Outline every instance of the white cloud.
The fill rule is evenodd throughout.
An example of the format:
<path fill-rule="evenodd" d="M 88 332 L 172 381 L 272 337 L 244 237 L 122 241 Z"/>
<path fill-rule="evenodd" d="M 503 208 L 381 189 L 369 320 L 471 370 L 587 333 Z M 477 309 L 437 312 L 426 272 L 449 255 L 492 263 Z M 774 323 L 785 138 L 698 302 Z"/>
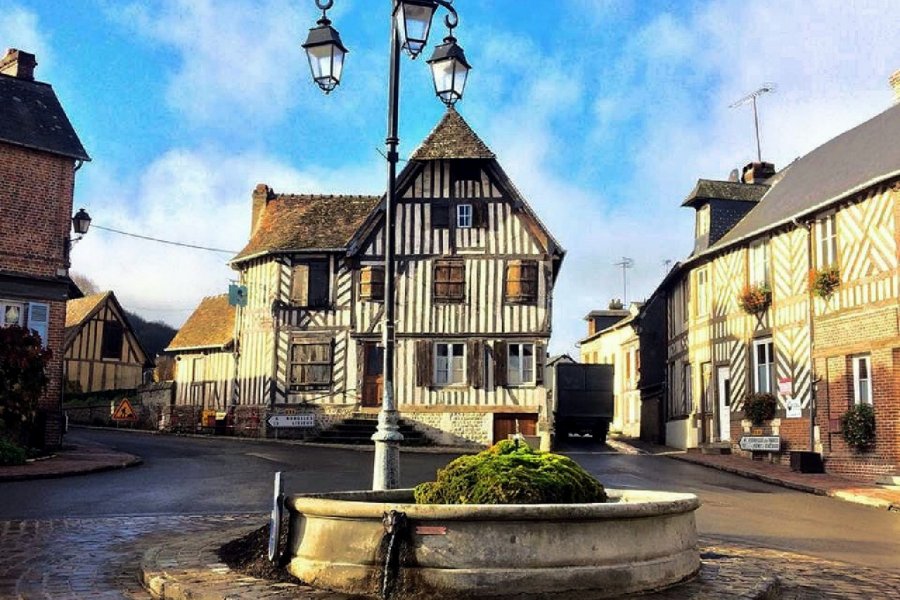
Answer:
<path fill-rule="evenodd" d="M 15 48 L 35 54 L 39 62 L 42 74 L 41 79 L 46 78 L 47 69 L 52 64 L 53 60 L 46 32 L 40 30 L 38 17 L 36 13 L 29 10 L 16 3 L 0 1 L 0 14 L 4 15 L 0 23 L 0 52 L 5 52 L 6 48 Z"/>

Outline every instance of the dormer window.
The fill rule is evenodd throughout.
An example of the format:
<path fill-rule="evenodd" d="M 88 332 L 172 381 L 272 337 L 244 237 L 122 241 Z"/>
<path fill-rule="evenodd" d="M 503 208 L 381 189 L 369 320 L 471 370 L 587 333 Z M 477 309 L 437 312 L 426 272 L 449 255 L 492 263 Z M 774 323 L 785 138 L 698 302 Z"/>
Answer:
<path fill-rule="evenodd" d="M 699 238 L 710 233 L 710 209 L 709 205 L 705 205 L 696 212 L 696 237 Z"/>
<path fill-rule="evenodd" d="M 473 208 L 472 204 L 458 204 L 456 208 L 456 225 L 458 229 L 467 229 L 472 227 L 473 223 Z"/>

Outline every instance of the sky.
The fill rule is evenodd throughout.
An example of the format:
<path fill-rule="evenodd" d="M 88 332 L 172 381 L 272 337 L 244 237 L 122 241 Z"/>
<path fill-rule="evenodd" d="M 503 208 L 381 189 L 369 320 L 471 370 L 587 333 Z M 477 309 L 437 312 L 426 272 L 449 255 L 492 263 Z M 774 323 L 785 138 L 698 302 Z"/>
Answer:
<path fill-rule="evenodd" d="M 900 67 L 900 45 L 895 41 L 900 5 L 896 0 L 816 0 L 743 1 L 509 0 L 455 0 L 461 21 L 455 33 L 473 67 L 459 111 L 497 155 L 499 162 L 568 253 L 555 289 L 551 352 L 577 354 L 576 342 L 587 334 L 583 315 L 623 296 L 629 301 L 647 298 L 665 274 L 666 262 L 686 258 L 692 247 L 693 210 L 679 206 L 699 178 L 722 179 L 757 156 L 751 107 L 728 107 L 766 82 L 776 89 L 759 100 L 762 155 L 779 168 L 892 105 L 888 76 Z M 92 159 L 76 175 L 75 206 L 88 209 L 94 224 L 148 236 L 229 250 L 240 250 L 248 239 L 252 188 L 261 181 L 284 193 L 383 193 L 386 175 L 382 155 L 386 124 L 389 6 L 384 0 L 337 0 L 329 14 L 350 51 L 340 87 L 326 98 L 311 81 L 301 44 L 318 16 L 313 0 L 78 0 L 0 0 L 0 44 L 37 54 L 37 79 L 51 83 Z M 72 250 L 73 271 L 93 279 L 101 289 L 113 289 L 124 307 L 146 318 L 180 326 L 203 296 L 224 293 L 235 274 L 227 265 L 228 254 L 174 247 L 93 229 Z M 399 152 L 407 157 L 443 115 L 444 107 L 434 96 L 427 64 L 403 59 Z M 634 259 L 623 291 L 621 257 Z M 436 20 L 430 47 L 444 35 L 444 25 Z"/>

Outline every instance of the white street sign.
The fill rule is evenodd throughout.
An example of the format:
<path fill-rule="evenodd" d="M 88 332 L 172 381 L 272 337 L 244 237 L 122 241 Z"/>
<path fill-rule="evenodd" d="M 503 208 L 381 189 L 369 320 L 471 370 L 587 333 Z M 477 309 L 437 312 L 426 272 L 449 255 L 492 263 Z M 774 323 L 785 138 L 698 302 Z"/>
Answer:
<path fill-rule="evenodd" d="M 780 451 L 781 442 L 779 436 L 745 436 L 740 439 L 739 445 L 742 450 L 749 451 L 763 451 L 776 452 Z"/>
<path fill-rule="evenodd" d="M 799 418 L 802 416 L 802 412 L 801 403 L 799 398 L 788 398 L 786 401 L 786 418 Z"/>
<path fill-rule="evenodd" d="M 271 415 L 267 421 L 271 427 L 280 428 L 309 428 L 315 426 L 315 417 L 311 414 L 300 414 L 298 415 Z"/>

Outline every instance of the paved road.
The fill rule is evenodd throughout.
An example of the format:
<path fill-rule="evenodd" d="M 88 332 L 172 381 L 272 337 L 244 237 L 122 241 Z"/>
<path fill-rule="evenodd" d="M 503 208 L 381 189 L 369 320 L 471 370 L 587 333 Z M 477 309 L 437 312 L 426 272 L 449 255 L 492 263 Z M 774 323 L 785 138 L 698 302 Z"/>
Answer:
<path fill-rule="evenodd" d="M 143 598 L 134 585 L 133 571 L 138 549 L 151 536 L 213 528 L 222 514 L 261 513 L 269 508 L 272 474 L 284 470 L 287 491 L 320 491 L 369 487 L 373 453 L 210 438 L 198 439 L 106 431 L 75 430 L 69 439 L 103 443 L 144 457 L 144 465 L 132 469 L 58 479 L 0 483 L 0 597 L 117 597 L 114 591 L 128 588 L 128 597 Z M 703 503 L 697 518 L 701 534 L 900 573 L 900 515 L 792 491 L 658 456 L 618 455 L 607 447 L 574 440 L 564 450 L 610 487 L 663 489 L 698 493 Z M 453 456 L 434 454 L 403 454 L 403 484 L 409 486 L 432 477 Z"/>

